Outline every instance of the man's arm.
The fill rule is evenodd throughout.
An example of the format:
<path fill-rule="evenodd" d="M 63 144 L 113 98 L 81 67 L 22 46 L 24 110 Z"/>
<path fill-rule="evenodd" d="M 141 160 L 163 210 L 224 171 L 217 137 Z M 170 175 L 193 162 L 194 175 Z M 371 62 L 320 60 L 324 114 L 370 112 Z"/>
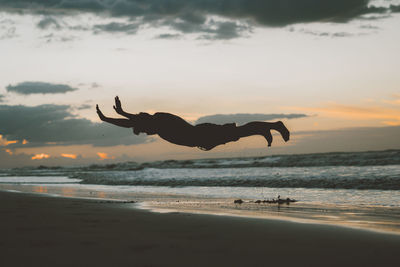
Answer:
<path fill-rule="evenodd" d="M 136 117 L 137 116 L 136 114 L 132 114 L 128 113 L 123 110 L 121 105 L 121 101 L 120 101 L 118 96 L 116 96 L 115 99 L 115 105 L 113 107 L 118 114 L 123 116 L 129 119 L 132 119 Z"/>
<path fill-rule="evenodd" d="M 133 123 L 131 120 L 127 119 L 112 118 L 104 116 L 104 115 L 99 108 L 98 104 L 97 106 L 96 104 L 96 110 L 99 117 L 102 121 L 110 123 L 120 127 L 129 128 L 134 127 Z"/>

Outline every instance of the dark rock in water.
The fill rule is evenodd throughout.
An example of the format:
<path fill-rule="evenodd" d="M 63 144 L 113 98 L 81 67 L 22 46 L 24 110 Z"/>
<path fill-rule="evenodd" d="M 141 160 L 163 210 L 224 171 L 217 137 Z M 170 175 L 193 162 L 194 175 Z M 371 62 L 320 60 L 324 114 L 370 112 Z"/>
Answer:
<path fill-rule="evenodd" d="M 281 199 L 279 196 L 278 199 L 266 200 L 257 200 L 253 203 L 261 204 L 259 203 L 277 204 L 288 204 L 293 202 L 297 202 L 297 200 L 288 198 L 284 199 Z"/>
<path fill-rule="evenodd" d="M 235 202 L 233 203 L 238 204 L 242 204 L 244 201 L 240 199 L 238 199 L 233 201 Z"/>

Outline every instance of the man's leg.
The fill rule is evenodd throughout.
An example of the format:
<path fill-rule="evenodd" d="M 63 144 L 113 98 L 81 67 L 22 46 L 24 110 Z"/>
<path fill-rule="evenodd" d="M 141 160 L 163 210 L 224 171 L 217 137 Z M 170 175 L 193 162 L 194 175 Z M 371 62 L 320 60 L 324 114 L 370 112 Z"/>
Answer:
<path fill-rule="evenodd" d="M 290 134 L 288 130 L 281 121 L 277 121 L 279 122 L 272 122 L 274 123 L 266 122 L 250 122 L 242 126 L 237 127 L 237 133 L 239 137 L 239 138 L 244 137 L 255 135 L 261 135 L 265 137 L 268 143 L 268 146 L 271 146 L 272 140 L 272 136 L 270 132 L 270 130 L 275 130 L 279 132 L 284 140 L 288 142 Z"/>

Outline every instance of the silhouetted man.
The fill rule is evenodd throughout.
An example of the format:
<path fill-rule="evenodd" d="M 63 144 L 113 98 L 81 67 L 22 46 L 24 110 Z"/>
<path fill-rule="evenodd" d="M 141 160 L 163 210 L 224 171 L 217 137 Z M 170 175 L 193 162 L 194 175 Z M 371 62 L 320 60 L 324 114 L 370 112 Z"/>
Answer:
<path fill-rule="evenodd" d="M 286 142 L 289 140 L 290 133 L 281 121 L 271 123 L 257 121 L 248 123 L 242 126 L 238 126 L 234 123 L 220 125 L 209 123 L 204 123 L 193 126 L 178 116 L 168 113 L 158 112 L 153 115 L 147 113 L 131 114 L 126 112 L 122 109 L 120 99 L 116 96 L 114 108 L 117 113 L 128 119 L 111 118 L 104 116 L 96 104 L 96 110 L 101 120 L 121 127 L 129 128 L 133 128 L 133 132 L 137 135 L 143 133 L 150 135 L 158 134 L 163 139 L 174 144 L 192 147 L 197 147 L 203 150 L 210 150 L 219 145 L 238 140 L 243 137 L 255 135 L 260 135 L 265 137 L 270 147 L 272 143 L 272 137 L 270 129 L 278 131 Z"/>

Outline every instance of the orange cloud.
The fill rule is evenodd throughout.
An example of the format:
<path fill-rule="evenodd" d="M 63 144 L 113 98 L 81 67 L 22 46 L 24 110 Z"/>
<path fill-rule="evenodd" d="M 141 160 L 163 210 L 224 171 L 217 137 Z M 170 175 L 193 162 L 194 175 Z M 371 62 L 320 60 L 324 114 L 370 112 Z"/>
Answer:
<path fill-rule="evenodd" d="M 299 107 L 295 107 L 295 109 L 304 111 L 322 113 L 328 116 L 341 118 L 348 119 L 371 120 L 382 120 L 382 123 L 389 125 L 400 124 L 400 110 L 395 108 L 388 108 L 379 106 L 369 107 L 352 106 L 346 105 L 334 104 L 330 104 L 324 107 L 309 108 Z"/>
<path fill-rule="evenodd" d="M 110 159 L 114 159 L 116 157 L 110 157 L 107 153 L 101 152 L 97 152 L 97 154 L 100 158 L 100 160 Z"/>
<path fill-rule="evenodd" d="M 47 158 L 51 157 L 47 154 L 41 153 L 42 154 L 37 154 L 31 157 L 32 160 L 41 159 Z"/>
<path fill-rule="evenodd" d="M 9 146 L 7 145 L 18 143 L 18 141 L 16 140 L 10 140 L 10 141 L 3 137 L 4 136 L 0 134 L 0 146 Z"/>
<path fill-rule="evenodd" d="M 384 124 L 390 126 L 400 126 L 400 121 L 383 121 Z"/>
<path fill-rule="evenodd" d="M 61 156 L 67 158 L 76 159 L 77 157 L 77 155 L 73 154 L 66 154 L 62 153 Z"/>
<path fill-rule="evenodd" d="M 9 149 L 4 150 L 10 155 L 12 155 L 14 153 Z"/>

